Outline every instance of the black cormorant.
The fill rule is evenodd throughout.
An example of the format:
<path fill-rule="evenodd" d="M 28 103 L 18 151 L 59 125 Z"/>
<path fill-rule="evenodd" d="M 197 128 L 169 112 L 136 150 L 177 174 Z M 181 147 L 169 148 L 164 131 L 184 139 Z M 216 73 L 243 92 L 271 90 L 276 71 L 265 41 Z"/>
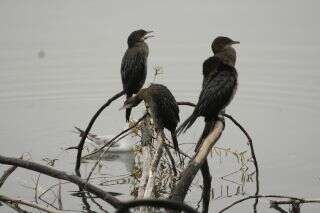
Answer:
<path fill-rule="evenodd" d="M 210 57 L 203 62 L 203 77 L 202 90 L 199 97 L 198 102 L 192 114 L 177 130 L 178 133 L 185 131 L 193 124 L 198 117 L 203 116 L 206 124 L 201 137 L 196 147 L 197 150 L 202 141 L 210 132 L 213 127 L 218 115 L 231 101 L 237 89 L 237 71 L 234 66 L 236 61 L 236 52 L 232 45 L 240 43 L 227 37 L 217 37 L 213 42 L 211 46 L 214 56 Z"/>
<path fill-rule="evenodd" d="M 147 88 L 141 89 L 136 95 L 126 100 L 123 107 L 127 109 L 137 106 L 143 99 L 147 108 L 148 108 L 155 125 L 155 129 L 157 133 L 161 133 L 164 128 L 168 129 L 171 133 L 173 144 L 176 151 L 180 150 L 179 149 L 176 134 L 176 128 L 179 121 L 179 108 L 176 101 L 174 97 L 170 91 L 166 86 L 159 84 L 152 84 Z"/>
<path fill-rule="evenodd" d="M 154 37 L 150 33 L 154 31 L 146 31 L 141 29 L 136 31 L 135 31 L 130 34 L 127 41 L 128 47 L 122 59 L 121 68 L 121 77 L 123 86 L 123 90 L 126 95 L 127 99 L 131 97 L 132 95 L 137 93 L 143 86 L 145 82 L 147 74 L 147 60 L 149 52 L 148 46 L 145 42 L 146 38 Z M 126 121 L 128 122 L 130 117 L 131 111 L 129 107 L 126 111 Z"/>

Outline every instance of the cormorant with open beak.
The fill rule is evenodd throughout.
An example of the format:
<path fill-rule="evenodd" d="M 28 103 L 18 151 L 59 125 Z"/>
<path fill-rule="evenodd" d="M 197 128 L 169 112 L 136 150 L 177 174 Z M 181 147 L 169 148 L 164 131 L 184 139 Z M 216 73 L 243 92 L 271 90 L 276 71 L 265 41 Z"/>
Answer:
<path fill-rule="evenodd" d="M 145 82 L 147 74 L 147 61 L 149 50 L 147 43 L 144 41 L 149 38 L 154 36 L 149 34 L 154 31 L 146 31 L 141 29 L 136 31 L 135 31 L 130 34 L 127 41 L 128 47 L 122 59 L 121 68 L 121 77 L 123 86 L 123 90 L 126 95 L 127 99 L 131 97 L 132 95 L 137 93 L 143 86 Z M 131 107 L 126 110 L 126 121 L 128 122 L 130 117 L 131 111 Z"/>
<path fill-rule="evenodd" d="M 174 97 L 170 91 L 166 86 L 159 84 L 152 84 L 147 88 L 141 89 L 136 95 L 129 98 L 124 102 L 123 108 L 130 109 L 136 106 L 144 100 L 146 106 L 154 122 L 155 128 L 157 134 L 163 133 L 164 128 L 168 129 L 171 133 L 173 144 L 176 151 L 179 151 L 178 143 L 176 135 L 176 128 L 179 121 L 179 108 L 176 101 Z"/>
<path fill-rule="evenodd" d="M 218 114 L 230 103 L 233 98 L 237 88 L 237 80 L 238 76 L 237 71 L 234 66 L 236 61 L 236 52 L 232 45 L 240 43 L 238 41 L 234 41 L 227 37 L 219 37 L 215 38 L 211 46 L 214 56 L 210 57 L 203 62 L 203 77 L 202 90 L 199 97 L 198 102 L 192 114 L 177 130 L 178 133 L 184 132 L 190 127 L 191 127 L 198 117 L 203 116 L 205 119 L 205 126 L 201 138 L 200 138 L 196 147 L 196 152 L 203 141 L 210 132 L 214 126 L 215 120 L 218 118 Z"/>

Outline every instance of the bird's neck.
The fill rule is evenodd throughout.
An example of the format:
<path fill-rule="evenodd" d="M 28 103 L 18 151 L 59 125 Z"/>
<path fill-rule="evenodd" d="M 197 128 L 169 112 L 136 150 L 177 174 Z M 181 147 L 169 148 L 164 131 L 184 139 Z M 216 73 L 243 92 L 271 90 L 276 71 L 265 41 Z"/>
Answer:
<path fill-rule="evenodd" d="M 234 48 L 230 47 L 227 47 L 225 48 L 221 51 L 215 54 L 215 56 L 219 58 L 222 62 L 230 66 L 235 67 L 236 59 L 236 52 Z"/>
<path fill-rule="evenodd" d="M 128 48 L 132 48 L 139 47 L 137 48 L 147 46 L 147 44 L 143 41 L 140 41 L 136 42 L 130 42 L 132 43 L 128 42 Z"/>

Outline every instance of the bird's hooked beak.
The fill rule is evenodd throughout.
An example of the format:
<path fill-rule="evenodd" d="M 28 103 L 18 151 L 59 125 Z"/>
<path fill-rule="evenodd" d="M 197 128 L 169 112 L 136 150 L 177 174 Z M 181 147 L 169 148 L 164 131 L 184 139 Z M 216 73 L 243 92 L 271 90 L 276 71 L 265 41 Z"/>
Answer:
<path fill-rule="evenodd" d="M 152 35 L 149 34 L 155 32 L 153 31 L 146 31 L 148 32 L 144 35 L 143 40 L 145 40 L 149 38 L 155 37 L 156 36 Z"/>
<path fill-rule="evenodd" d="M 240 44 L 240 42 L 238 41 L 233 41 L 232 40 L 231 45 L 237 44 Z"/>

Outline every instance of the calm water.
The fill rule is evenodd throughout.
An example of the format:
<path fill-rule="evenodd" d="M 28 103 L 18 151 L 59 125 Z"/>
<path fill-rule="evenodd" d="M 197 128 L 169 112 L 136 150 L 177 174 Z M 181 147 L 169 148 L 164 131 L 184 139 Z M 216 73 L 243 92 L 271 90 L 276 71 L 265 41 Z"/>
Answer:
<path fill-rule="evenodd" d="M 167 85 L 179 100 L 196 102 L 200 90 L 202 61 L 210 55 L 210 44 L 216 35 L 226 35 L 242 43 L 237 47 L 238 53 L 239 89 L 228 111 L 244 125 L 253 137 L 261 172 L 261 194 L 281 194 L 312 198 L 319 198 L 320 184 L 319 147 L 320 97 L 320 62 L 318 58 L 320 54 L 319 1 L 267 1 L 263 2 L 251 1 L 205 1 L 190 3 L 183 1 L 160 1 L 156 2 L 144 1 L 88 1 L 84 2 L 72 1 L 28 1 L 0 0 L 0 7 L 0 153 L 6 155 L 17 156 L 24 152 L 29 152 L 34 160 L 40 162 L 43 157 L 64 159 L 57 162 L 57 167 L 71 171 L 73 167 L 73 152 L 63 152 L 62 148 L 78 143 L 79 139 L 72 132 L 74 125 L 85 127 L 91 115 L 105 100 L 121 88 L 119 69 L 121 58 L 126 48 L 126 37 L 132 30 L 143 28 L 155 31 L 156 38 L 149 41 L 150 53 L 148 81 L 153 81 L 153 67 L 158 64 L 164 68 L 164 74 L 158 77 L 158 81 Z M 118 110 L 123 100 L 115 102 L 110 109 L 103 114 L 94 127 L 95 132 L 101 134 L 109 134 L 122 129 L 125 123 L 124 114 Z M 2 189 L 10 195 L 30 198 L 30 190 L 23 187 L 32 180 L 20 169 L 6 184 Z M 223 138 L 219 142 L 218 146 L 241 150 L 247 149 L 246 141 L 237 128 L 228 122 Z M 196 126 L 180 139 L 185 142 L 193 142 L 200 134 L 203 122 L 200 118 Z M 253 202 L 248 201 L 228 212 L 249 212 Z M 218 210 L 234 199 L 229 198 L 215 201 L 211 206 L 212 210 Z M 106 171 L 116 168 L 125 172 L 124 166 L 120 163 L 107 163 Z M 275 212 L 268 208 L 268 200 L 260 201 L 260 212 Z M 303 206 L 302 213 L 314 212 L 320 209 L 317 205 Z M 65 206 L 74 208 L 79 205 L 66 196 Z M 185 118 L 190 112 L 190 108 L 182 108 L 181 118 Z M 141 111 L 135 110 L 135 117 L 141 116 Z M 127 188 L 121 186 L 119 190 L 126 192 Z"/>

